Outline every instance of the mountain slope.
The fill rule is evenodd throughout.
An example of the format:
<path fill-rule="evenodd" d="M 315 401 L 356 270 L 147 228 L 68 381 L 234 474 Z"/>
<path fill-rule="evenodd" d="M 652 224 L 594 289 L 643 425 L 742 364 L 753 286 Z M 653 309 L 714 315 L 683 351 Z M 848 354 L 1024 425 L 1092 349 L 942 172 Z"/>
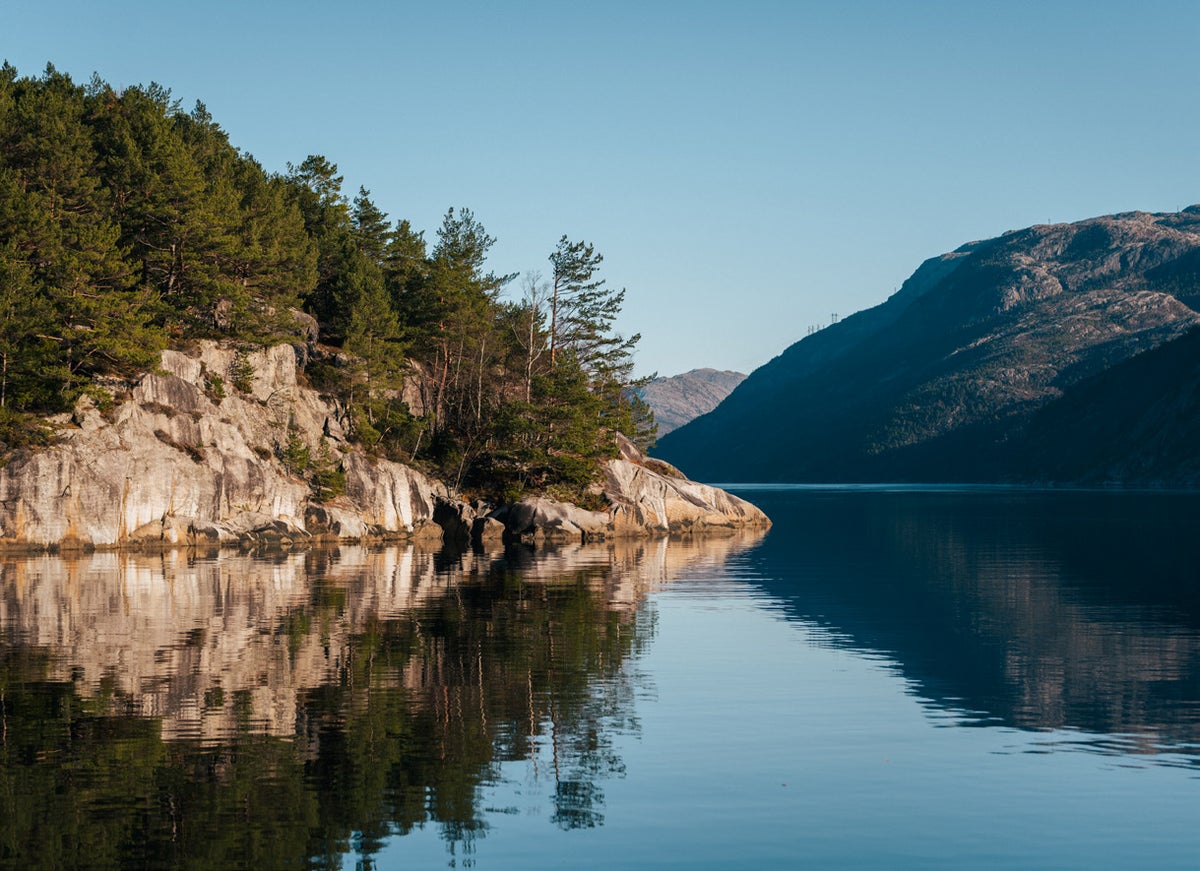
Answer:
<path fill-rule="evenodd" d="M 709 368 L 700 368 L 675 376 L 654 378 L 640 390 L 641 398 L 652 408 L 660 437 L 711 411 L 734 389 L 746 378 L 745 374 L 732 371 L 721 371 Z"/>
<path fill-rule="evenodd" d="M 1044 424 L 1030 428 L 1036 412 L 1064 399 L 1079 384 L 1142 352 L 1179 338 L 1200 322 L 1192 307 L 1200 293 L 1200 205 L 1176 214 L 1125 213 L 1070 224 L 1037 226 L 966 246 L 925 262 L 889 300 L 804 339 L 752 374 L 715 410 L 662 439 L 656 454 L 706 480 L 785 481 L 865 481 L 1010 480 L 1039 478 L 1043 470 L 1031 459 L 1040 449 L 1026 439 L 1035 436 L 1049 445 L 1056 436 Z"/>
<path fill-rule="evenodd" d="M 1179 338 L 1123 362 L 1083 382 L 1041 410 L 1031 420 L 1025 437 L 1026 455 L 1013 460 L 1038 479 L 1075 481 L 1096 484 L 1112 481 L 1128 481 L 1149 484 L 1200 486 L 1200 341 L 1200 328 Z"/>

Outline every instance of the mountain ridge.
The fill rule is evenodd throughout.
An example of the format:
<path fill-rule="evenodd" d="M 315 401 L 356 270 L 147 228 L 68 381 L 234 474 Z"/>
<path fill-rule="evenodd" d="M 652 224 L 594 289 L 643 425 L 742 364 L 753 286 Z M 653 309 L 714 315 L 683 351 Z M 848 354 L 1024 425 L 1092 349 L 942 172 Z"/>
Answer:
<path fill-rule="evenodd" d="M 656 377 L 639 389 L 640 396 L 651 408 L 658 427 L 658 435 L 662 436 L 711 411 L 739 384 L 747 377 L 744 373 L 728 370 L 721 370 L 705 367 L 688 371 L 674 376 Z"/>
<path fill-rule="evenodd" d="M 1048 471 L 1033 460 L 1041 448 L 1024 442 L 1029 431 L 1043 441 L 1058 437 L 1045 430 L 1028 430 L 1036 411 L 1060 400 L 1080 384 L 1145 351 L 1178 339 L 1200 323 L 1200 315 L 1186 303 L 1200 301 L 1200 205 L 1175 213 L 1128 212 L 1067 224 L 1038 225 L 965 245 L 924 262 L 889 299 L 799 341 L 752 374 L 715 410 L 662 439 L 655 454 L 707 480 L 784 481 L 1044 481 Z M 1069 480 L 1095 478 L 1096 470 L 1078 470 Z"/>

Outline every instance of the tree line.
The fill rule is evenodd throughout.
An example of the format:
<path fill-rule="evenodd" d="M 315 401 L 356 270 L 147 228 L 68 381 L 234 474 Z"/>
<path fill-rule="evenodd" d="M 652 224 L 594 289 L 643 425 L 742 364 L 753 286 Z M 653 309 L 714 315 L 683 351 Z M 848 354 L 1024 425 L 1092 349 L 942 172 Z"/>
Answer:
<path fill-rule="evenodd" d="M 602 257 L 591 244 L 562 237 L 549 254 L 547 275 L 497 275 L 486 263 L 494 239 L 468 208 L 449 208 L 431 241 L 405 220 L 391 221 L 364 188 L 347 197 L 336 164 L 317 154 L 275 173 L 235 147 L 201 102 L 188 112 L 159 84 L 116 89 L 96 76 L 84 86 L 49 65 L 41 77 L 21 77 L 7 62 L 0 70 L 0 450 L 48 437 L 40 417 L 70 408 L 83 392 L 111 403 L 110 385 L 154 367 L 161 349 L 208 337 L 252 348 L 305 338 L 304 311 L 316 319 L 321 351 L 306 370 L 312 385 L 340 401 L 351 437 L 372 452 L 423 466 L 464 488 L 511 499 L 526 490 L 566 490 L 578 496 L 613 450 L 615 430 L 646 444 L 654 435 L 653 417 L 629 387 L 636 336 L 622 338 L 613 327 L 625 296 L 600 277 Z"/>

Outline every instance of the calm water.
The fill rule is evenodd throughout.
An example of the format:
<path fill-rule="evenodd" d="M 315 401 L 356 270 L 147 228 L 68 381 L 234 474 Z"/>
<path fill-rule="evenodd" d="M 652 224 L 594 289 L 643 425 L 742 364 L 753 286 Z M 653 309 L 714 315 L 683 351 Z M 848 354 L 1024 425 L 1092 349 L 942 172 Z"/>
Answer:
<path fill-rule="evenodd" d="M 766 536 L 533 551 L 453 554 L 353 548 L 259 557 L 238 554 L 0 559 L 0 867 L 688 868 L 1195 869 L 1200 854 L 1200 496 L 1104 493 L 768 488 L 743 491 L 776 520 Z"/>

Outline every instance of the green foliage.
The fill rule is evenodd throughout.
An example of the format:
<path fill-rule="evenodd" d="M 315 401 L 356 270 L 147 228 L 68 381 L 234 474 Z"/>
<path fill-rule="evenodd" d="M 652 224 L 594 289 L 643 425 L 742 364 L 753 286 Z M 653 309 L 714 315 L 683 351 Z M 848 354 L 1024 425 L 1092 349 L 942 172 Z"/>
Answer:
<path fill-rule="evenodd" d="M 268 177 L 252 159 L 237 152 L 201 105 L 185 114 L 159 85 L 116 91 L 98 78 L 83 88 L 49 66 L 42 78 L 20 78 L 7 66 L 0 86 L 0 406 L 45 413 L 66 409 L 95 375 L 129 375 L 151 368 L 168 342 L 200 336 L 239 338 L 266 344 L 296 335 L 296 322 L 288 313 L 315 284 L 315 255 L 300 212 L 282 180 Z"/>
<path fill-rule="evenodd" d="M 12 359 L 12 345 L 20 346 L 26 377 L 18 371 L 14 386 L 20 407 L 49 411 L 69 406 L 92 375 L 110 372 L 127 373 L 152 365 L 163 340 L 148 323 L 157 311 L 155 295 L 138 286 L 120 247 L 120 227 L 114 219 L 92 124 L 92 100 L 68 78 L 49 67 L 42 80 L 17 79 L 5 82 L 8 107 L 0 126 L 0 255 L 9 310 L 7 354 Z M 27 311 L 17 323 L 10 318 L 14 296 Z"/>
<path fill-rule="evenodd" d="M 319 501 L 327 501 L 343 494 L 346 486 L 346 473 L 335 460 L 330 449 L 327 441 L 323 440 L 313 465 L 313 469 L 310 484 L 315 498 Z"/>
<path fill-rule="evenodd" d="M 552 279 L 550 341 L 552 364 L 557 362 L 557 356 L 564 352 L 573 353 L 577 362 L 597 383 L 606 385 L 628 379 L 632 366 L 632 352 L 641 335 L 626 339 L 613 332 L 613 324 L 623 305 L 625 290 L 615 291 L 605 288 L 606 280 L 596 277 L 603 258 L 590 243 L 572 242 L 564 234 L 549 258 L 553 269 Z"/>
<path fill-rule="evenodd" d="M 626 340 L 612 330 L 625 294 L 608 290 L 598 271 L 603 259 L 591 244 L 561 239 L 551 256 L 552 282 L 530 277 L 520 302 L 501 298 L 514 275 L 498 275 L 486 266 L 494 240 L 470 209 L 447 209 L 431 248 L 407 220 L 393 223 L 363 188 L 348 202 L 336 163 L 313 154 L 281 176 L 268 174 L 252 157 L 237 150 L 201 102 L 187 113 L 160 84 L 115 89 L 96 77 L 84 88 L 49 66 L 41 78 L 21 78 L 7 65 L 0 74 L 0 410 L 8 411 L 14 445 L 21 415 L 64 411 L 100 376 L 130 376 L 154 367 L 162 348 L 208 337 L 234 342 L 241 348 L 229 372 L 207 375 L 207 394 L 217 402 L 225 395 L 223 374 L 238 392 L 251 393 L 255 375 L 247 354 L 259 347 L 298 339 L 302 326 L 294 311 L 302 306 L 317 319 L 319 339 L 341 351 L 325 352 L 309 378 L 346 407 L 352 437 L 386 457 L 423 464 L 456 484 L 496 492 L 558 486 L 582 492 L 612 448 L 614 430 L 623 429 L 641 444 L 654 437 L 647 408 L 625 398 L 637 336 Z M 402 396 L 420 392 L 421 413 L 412 415 Z"/>
<path fill-rule="evenodd" d="M 327 501 L 345 493 L 346 475 L 330 448 L 327 440 L 323 438 L 315 455 L 294 424 L 289 422 L 284 441 L 276 446 L 275 455 L 290 474 L 307 480 L 314 498 L 319 501 Z"/>
<path fill-rule="evenodd" d="M 205 380 L 205 386 L 206 394 L 214 401 L 218 403 L 225 398 L 226 395 L 224 379 L 217 373 L 206 373 Z"/>
<path fill-rule="evenodd" d="M 110 390 L 97 384 L 89 384 L 82 390 L 83 394 L 91 398 L 99 412 L 106 418 L 111 418 L 116 408 L 116 398 Z M 170 413 L 174 415 L 174 409 L 170 409 Z"/>
<path fill-rule="evenodd" d="M 9 452 L 24 447 L 49 445 L 53 433 L 45 421 L 34 415 L 15 411 L 10 408 L 0 408 L 0 467 L 4 464 L 6 456 Z"/>
<path fill-rule="evenodd" d="M 309 471 L 312 461 L 310 449 L 294 425 L 289 422 L 285 441 L 278 446 L 277 454 L 281 462 L 289 473 L 298 476 L 303 476 Z"/>
<path fill-rule="evenodd" d="M 249 394 L 253 389 L 255 374 L 253 365 L 244 351 L 238 351 L 231 363 L 228 375 L 230 382 L 236 390 L 244 394 Z"/>

